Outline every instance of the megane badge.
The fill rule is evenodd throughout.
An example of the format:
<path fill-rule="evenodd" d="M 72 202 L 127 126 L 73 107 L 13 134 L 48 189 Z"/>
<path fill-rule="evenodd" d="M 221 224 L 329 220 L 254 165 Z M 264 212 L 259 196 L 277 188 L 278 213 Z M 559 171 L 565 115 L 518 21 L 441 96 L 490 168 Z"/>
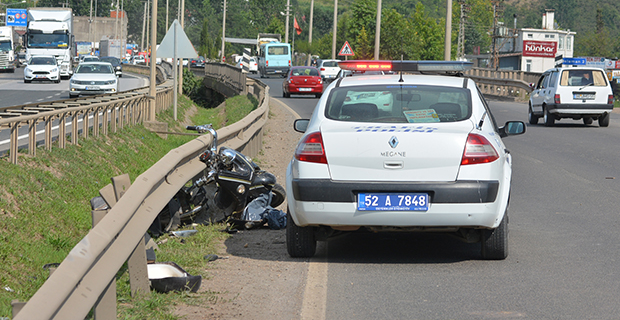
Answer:
<path fill-rule="evenodd" d="M 397 138 L 394 136 L 392 136 L 389 141 L 389 144 L 392 148 L 396 148 L 399 142 Z"/>

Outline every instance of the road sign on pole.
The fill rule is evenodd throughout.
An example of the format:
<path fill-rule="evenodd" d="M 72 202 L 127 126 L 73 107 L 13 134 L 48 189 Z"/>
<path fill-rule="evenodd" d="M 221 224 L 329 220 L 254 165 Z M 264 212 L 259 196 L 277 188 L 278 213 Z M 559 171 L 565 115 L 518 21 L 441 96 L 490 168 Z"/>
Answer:
<path fill-rule="evenodd" d="M 338 55 L 343 56 L 354 56 L 353 50 L 347 40 L 339 52 Z"/>

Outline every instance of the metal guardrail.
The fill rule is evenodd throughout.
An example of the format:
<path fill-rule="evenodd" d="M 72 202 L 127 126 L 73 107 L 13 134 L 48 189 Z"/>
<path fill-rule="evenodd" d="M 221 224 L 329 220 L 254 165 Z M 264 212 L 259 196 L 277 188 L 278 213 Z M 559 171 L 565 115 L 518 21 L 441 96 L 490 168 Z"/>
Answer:
<path fill-rule="evenodd" d="M 484 95 L 516 99 L 522 101 L 527 100 L 531 90 L 530 83 L 535 83 L 539 78 L 541 74 L 521 71 L 511 71 L 477 68 L 473 68 L 464 73 L 466 76 L 474 80 Z"/>
<path fill-rule="evenodd" d="M 18 164 L 18 136 L 20 127 L 27 125 L 29 138 L 28 147 L 28 154 L 35 157 L 37 144 L 36 128 L 38 123 L 45 123 L 45 133 L 44 146 L 47 151 L 52 149 L 52 125 L 54 121 L 59 121 L 58 147 L 65 148 L 67 141 L 67 120 L 71 121 L 70 144 L 78 144 L 79 139 L 87 139 L 92 123 L 92 135 L 97 136 L 101 134 L 106 135 L 110 132 L 114 132 L 128 124 L 142 123 L 148 115 L 147 111 L 149 107 L 148 98 L 148 88 L 142 88 L 132 91 L 114 94 L 25 105 L 7 108 L 0 113 L 0 128 L 10 128 L 10 135 L 9 158 L 11 163 Z M 157 88 L 156 105 L 156 113 L 171 105 L 173 96 L 172 84 L 170 80 Z M 81 138 L 78 134 L 80 130 L 78 124 L 82 121 Z"/>
<path fill-rule="evenodd" d="M 114 193 L 111 209 L 73 249 L 37 292 L 14 316 L 14 320 L 27 319 L 84 319 L 92 309 L 103 305 L 114 310 L 97 319 L 106 318 L 115 319 L 116 298 L 114 281 L 116 273 L 128 259 L 144 248 L 144 235 L 152 222 L 167 203 L 187 181 L 205 169 L 205 165 L 197 157 L 212 144 L 212 136 L 203 135 L 171 151 L 159 161 L 136 179 L 131 187 L 121 179 L 117 182 L 124 186 L 108 186 L 99 192 L 107 200 L 105 194 Z M 241 151 L 250 156 L 256 156 L 262 145 L 263 127 L 267 120 L 269 111 L 269 88 L 260 82 L 252 82 L 248 90 L 258 97 L 261 102 L 259 107 L 244 118 L 234 124 L 218 130 L 218 140 L 224 145 Z M 142 256 L 133 257 L 134 263 L 146 267 L 146 258 L 142 250 Z M 131 265 L 129 266 L 130 278 L 134 278 Z M 147 275 L 143 272 L 138 275 L 144 279 Z"/>

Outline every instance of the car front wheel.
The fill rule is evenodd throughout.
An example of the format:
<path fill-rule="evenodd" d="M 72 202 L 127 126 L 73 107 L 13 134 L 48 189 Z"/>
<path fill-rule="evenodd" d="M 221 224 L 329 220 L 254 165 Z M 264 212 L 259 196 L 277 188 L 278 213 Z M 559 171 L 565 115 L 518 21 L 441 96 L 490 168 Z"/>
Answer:
<path fill-rule="evenodd" d="M 295 224 L 287 207 L 287 224 L 286 228 L 287 250 L 291 257 L 306 258 L 314 256 L 317 242 L 314 233 L 314 227 L 300 227 Z"/>
<path fill-rule="evenodd" d="M 485 229 L 481 231 L 481 248 L 482 258 L 486 260 L 502 260 L 506 258 L 508 254 L 508 212 L 507 209 L 501 222 L 498 227 L 492 230 Z"/>

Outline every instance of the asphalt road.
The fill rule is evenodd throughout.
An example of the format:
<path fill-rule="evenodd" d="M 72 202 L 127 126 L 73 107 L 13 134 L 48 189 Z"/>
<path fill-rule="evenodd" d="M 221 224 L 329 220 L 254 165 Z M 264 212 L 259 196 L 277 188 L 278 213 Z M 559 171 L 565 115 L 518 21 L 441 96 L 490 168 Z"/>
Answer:
<path fill-rule="evenodd" d="M 619 217 L 620 189 L 620 114 L 614 112 L 608 128 L 600 128 L 597 123 L 585 125 L 580 121 L 562 119 L 553 127 L 528 124 L 526 134 L 503 139 L 513 156 L 513 177 L 509 218 L 509 257 L 503 261 L 481 261 L 479 244 L 467 244 L 447 236 L 436 234 L 358 234 L 341 237 L 319 245 L 317 254 L 310 262 L 308 277 L 316 288 L 326 288 L 324 296 L 314 302 L 325 310 L 325 319 L 620 319 L 620 308 L 617 303 L 620 290 Z M 301 97 L 281 98 L 281 78 L 262 79 L 269 84 L 271 95 L 286 104 L 304 118 L 309 117 L 318 99 Z M 489 101 L 498 123 L 513 120 L 527 121 L 527 104 Z"/>

